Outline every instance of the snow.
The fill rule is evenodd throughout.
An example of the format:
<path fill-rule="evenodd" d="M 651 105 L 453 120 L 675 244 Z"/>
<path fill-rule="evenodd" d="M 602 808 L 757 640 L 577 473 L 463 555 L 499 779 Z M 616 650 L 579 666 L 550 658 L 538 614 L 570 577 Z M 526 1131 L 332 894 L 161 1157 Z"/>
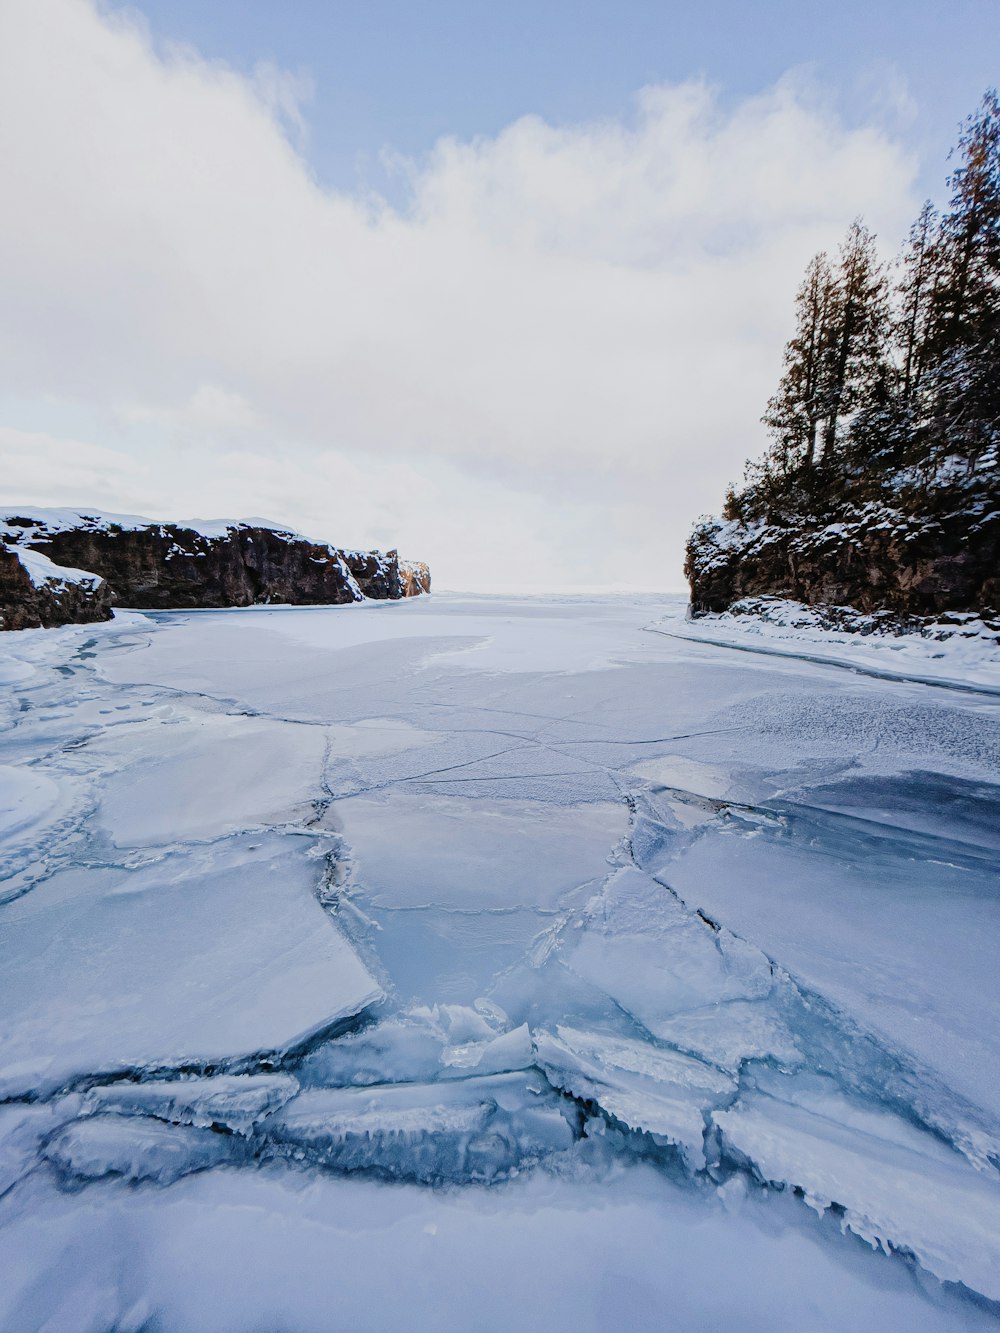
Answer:
<path fill-rule="evenodd" d="M 825 646 L 822 628 L 772 624 L 782 655 L 693 639 L 680 601 L 619 598 L 508 599 L 443 596 L 388 606 L 118 616 L 111 624 L 12 635 L 0 663 L 0 1197 L 0 1327 L 78 1330 L 379 1327 L 605 1329 L 623 1327 L 964 1329 L 995 1327 L 1000 1226 L 1000 994 L 995 965 L 1000 701 L 961 654 L 929 685 L 919 648 Z"/>
<path fill-rule="evenodd" d="M 973 616 L 951 616 L 907 632 L 890 632 L 875 618 L 860 632 L 824 627 L 822 612 L 795 602 L 774 598 L 759 598 L 726 612 L 681 621 L 676 615 L 666 618 L 658 628 L 667 633 L 701 643 L 738 648 L 749 651 L 832 665 L 895 679 L 944 684 L 960 688 L 978 688 L 1000 692 L 1000 631 Z M 863 625 L 864 617 L 852 616 Z"/>
<path fill-rule="evenodd" d="M 14 546 L 13 553 L 27 573 L 33 585 L 38 588 L 51 584 L 66 586 L 77 585 L 93 589 L 98 587 L 102 581 L 100 576 L 89 572 L 66 566 L 58 565 L 42 553 L 23 546 Z"/>
<path fill-rule="evenodd" d="M 844 1328 L 976 1333 L 997 1327 L 993 1315 L 945 1291 L 926 1292 L 905 1266 L 847 1243 L 829 1227 L 822 1242 L 794 1225 L 794 1200 L 749 1198 L 734 1216 L 718 1200 L 690 1197 L 648 1167 L 613 1176 L 601 1187 L 539 1175 L 489 1192 L 389 1186 L 358 1177 L 318 1176 L 306 1183 L 300 1170 L 254 1172 L 223 1169 L 189 1176 L 165 1190 L 95 1183 L 71 1199 L 39 1186 L 23 1196 L 18 1223 L 0 1230 L 0 1325 L 11 1328 L 48 1328 L 70 1333 L 139 1328 L 153 1320 L 166 1333 L 242 1333 L 251 1328 L 294 1328 L 297 1333 L 327 1333 L 333 1327 L 352 1329 L 433 1327 L 448 1333 L 519 1328 L 578 1333 L 637 1328 L 725 1329 L 757 1333 L 843 1333 Z"/>
<path fill-rule="evenodd" d="M 290 537 L 301 536 L 285 526 L 263 518 L 154 520 L 140 515 L 90 510 L 28 506 L 6 509 L 0 513 L 0 538 L 17 541 L 73 529 L 107 531 L 115 528 L 126 531 L 135 531 L 151 527 L 173 527 L 190 531 L 210 541 L 225 538 L 231 530 L 243 527 L 265 528 Z M 12 521 L 16 519 L 30 520 L 30 526 Z"/>

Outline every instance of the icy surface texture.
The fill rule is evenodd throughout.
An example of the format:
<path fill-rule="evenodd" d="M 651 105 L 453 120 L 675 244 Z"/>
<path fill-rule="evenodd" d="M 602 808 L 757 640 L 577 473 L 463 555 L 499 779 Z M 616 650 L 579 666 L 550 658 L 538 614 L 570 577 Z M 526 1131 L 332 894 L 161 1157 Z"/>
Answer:
<path fill-rule="evenodd" d="M 210 852 L 180 854 L 134 870 L 65 869 L 4 909 L 0 933 L 6 964 L 0 977 L 0 1093 L 6 1096 L 32 1094 L 70 1085 L 91 1075 L 153 1067 L 203 1066 L 294 1046 L 336 1021 L 350 1018 L 381 997 L 381 989 L 340 934 L 330 926 L 312 891 L 313 865 L 293 848 L 267 843 L 252 849 L 242 839 Z"/>
<path fill-rule="evenodd" d="M 356 1327 L 601 1329 L 660 1326 L 667 1307 L 680 1328 L 965 1329 L 995 1326 L 1000 1290 L 1000 986 L 996 972 L 1000 698 L 972 674 L 956 687 L 846 672 L 795 640 L 777 657 L 690 640 L 679 602 L 438 597 L 391 607 L 120 616 L 109 625 L 12 635 L 0 647 L 0 1259 L 0 1328 L 293 1329 Z M 918 658 L 897 653 L 895 675 Z"/>

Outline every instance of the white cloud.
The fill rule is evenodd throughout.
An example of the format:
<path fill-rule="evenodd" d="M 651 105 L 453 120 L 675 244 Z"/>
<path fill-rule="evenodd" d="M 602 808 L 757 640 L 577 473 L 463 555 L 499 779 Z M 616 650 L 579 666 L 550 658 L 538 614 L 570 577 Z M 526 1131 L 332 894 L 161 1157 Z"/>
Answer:
<path fill-rule="evenodd" d="M 176 437 L 197 438 L 206 434 L 231 435 L 235 433 L 252 431 L 260 425 L 259 419 L 245 398 L 212 384 L 201 384 L 187 402 L 177 407 L 167 407 L 142 403 L 120 403 L 115 405 L 115 415 L 125 424 L 150 424 L 168 429 Z"/>
<path fill-rule="evenodd" d="M 431 561 L 440 582 L 454 586 L 604 584 L 678 588 L 685 531 L 762 443 L 757 419 L 775 378 L 799 272 L 815 248 L 835 245 L 851 216 L 863 212 L 892 248 L 910 220 L 915 163 L 882 129 L 848 129 L 803 74 L 728 109 L 700 82 L 643 90 L 622 120 L 555 128 L 528 116 L 492 139 L 440 142 L 424 162 L 406 164 L 413 200 L 407 211 L 319 188 L 299 150 L 302 84 L 271 69 L 248 80 L 187 50 L 153 50 L 141 24 L 75 0 L 6 0 L 0 11 L 0 279 L 0 396 L 33 402 L 37 433 L 49 432 L 46 403 L 74 404 L 107 424 L 101 443 L 121 459 L 121 501 L 105 466 L 96 497 L 84 465 L 60 471 L 49 448 L 25 454 L 15 432 L 0 436 L 3 475 L 21 499 L 81 501 L 128 509 L 265 513 L 339 542 L 392 544 Z"/>

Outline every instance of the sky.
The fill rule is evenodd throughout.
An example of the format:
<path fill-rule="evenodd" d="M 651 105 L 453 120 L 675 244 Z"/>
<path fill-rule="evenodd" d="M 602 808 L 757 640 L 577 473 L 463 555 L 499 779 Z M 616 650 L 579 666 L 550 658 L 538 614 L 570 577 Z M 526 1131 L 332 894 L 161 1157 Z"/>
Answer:
<path fill-rule="evenodd" d="M 940 198 L 958 124 L 996 77 L 1000 8 L 996 0 L 699 3 L 640 0 L 353 0 L 0 1 L 0 504 L 79 505 L 166 518 L 262 515 L 339 545 L 392 548 L 431 564 L 436 586 L 487 590 L 681 589 L 685 535 L 767 442 L 758 419 L 777 379 L 800 272 L 817 248 L 834 249 L 852 218 L 863 214 L 890 255 L 928 194 Z"/>

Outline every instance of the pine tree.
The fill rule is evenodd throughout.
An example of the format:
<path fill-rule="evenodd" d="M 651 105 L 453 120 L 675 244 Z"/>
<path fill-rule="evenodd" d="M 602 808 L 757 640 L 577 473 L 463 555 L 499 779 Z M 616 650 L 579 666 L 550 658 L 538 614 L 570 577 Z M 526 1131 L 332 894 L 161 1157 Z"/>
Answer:
<path fill-rule="evenodd" d="M 942 220 L 942 244 L 948 275 L 939 292 L 936 333 L 943 353 L 955 345 L 975 343 L 997 317 L 998 281 L 1000 277 L 1000 99 L 993 89 L 986 93 L 977 112 L 967 119 L 958 144 L 964 161 L 947 180 L 952 191 L 950 210 Z"/>
<path fill-rule="evenodd" d="M 964 124 L 956 152 L 960 161 L 948 179 L 951 197 L 942 217 L 928 201 L 912 227 L 897 265 L 898 278 L 891 288 L 872 235 L 860 219 L 852 223 L 833 266 L 823 252 L 811 260 L 796 297 L 795 331 L 785 348 L 782 379 L 763 416 L 773 439 L 763 458 L 747 465 L 745 486 L 727 496 L 727 518 L 783 522 L 798 514 L 831 512 L 884 490 L 898 492 L 900 465 L 920 465 L 926 489 L 955 474 L 939 470 L 945 456 L 964 456 L 969 472 L 989 466 L 1000 474 L 1000 98 L 992 89 Z"/>
<path fill-rule="evenodd" d="M 942 277 L 941 248 L 938 235 L 939 222 L 937 213 L 930 201 L 926 201 L 911 229 L 902 255 L 898 263 L 902 274 L 897 286 L 899 310 L 893 329 L 894 339 L 900 355 L 900 391 L 903 403 L 909 409 L 919 391 L 925 365 L 928 341 Z"/>
<path fill-rule="evenodd" d="M 877 255 L 874 236 L 857 218 L 851 225 L 841 249 L 834 281 L 834 303 L 830 345 L 823 386 L 824 412 L 823 451 L 825 462 L 831 464 L 839 441 L 838 430 L 842 418 L 869 405 L 882 388 L 888 375 L 887 342 L 889 326 L 889 293 L 885 270 Z"/>
<path fill-rule="evenodd" d="M 796 297 L 796 329 L 784 352 L 784 373 L 777 392 L 769 401 L 762 421 L 772 430 L 784 471 L 788 472 L 800 464 L 809 469 L 814 465 L 819 424 L 824 411 L 827 372 L 830 361 L 832 318 L 835 302 L 834 281 L 826 254 L 818 253 L 810 262 Z"/>
<path fill-rule="evenodd" d="M 965 124 L 958 145 L 962 163 L 948 178 L 952 194 L 948 213 L 942 218 L 938 243 L 942 273 L 936 288 L 925 352 L 930 403 L 925 433 L 925 451 L 931 458 L 951 454 L 964 455 L 972 468 L 984 452 L 996 443 L 1000 431 L 1000 98 L 991 89 Z"/>

